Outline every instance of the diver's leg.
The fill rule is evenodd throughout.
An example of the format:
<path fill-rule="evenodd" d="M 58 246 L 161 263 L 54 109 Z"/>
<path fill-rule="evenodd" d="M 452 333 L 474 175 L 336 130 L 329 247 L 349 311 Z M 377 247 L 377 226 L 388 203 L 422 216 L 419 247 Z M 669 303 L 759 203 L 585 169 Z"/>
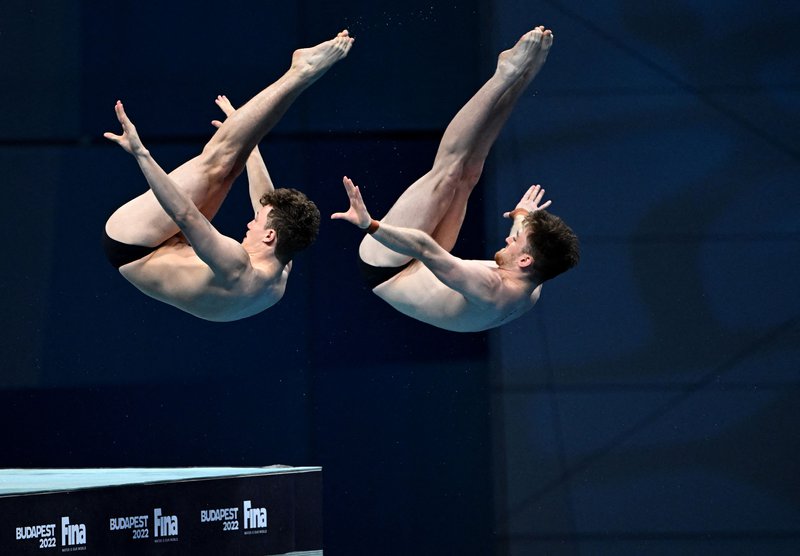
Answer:
<path fill-rule="evenodd" d="M 259 93 L 236 111 L 224 122 L 206 145 L 201 154 L 171 172 L 170 176 L 190 197 L 207 218 L 212 219 L 227 195 L 234 180 L 241 172 L 249 155 L 258 143 L 280 119 L 301 92 L 324 74 L 333 64 L 346 56 L 353 42 L 347 31 L 342 31 L 335 38 L 310 48 L 294 51 L 290 69 L 274 83 Z M 106 222 L 106 231 L 113 239 L 133 245 L 156 246 L 177 233 L 179 229 L 160 207 L 152 192 L 148 191 L 119 208 Z"/>
<path fill-rule="evenodd" d="M 458 113 L 448 126 L 442 138 L 432 169 L 404 192 L 382 220 L 390 224 L 419 229 L 430 234 L 447 250 L 451 250 L 458 236 L 470 194 L 480 177 L 484 163 L 490 149 L 520 96 L 543 65 L 553 41 L 552 33 L 541 26 L 523 35 L 514 47 L 500 54 L 495 73 Z M 359 252 L 363 261 L 374 266 L 399 266 L 408 261 L 408 257 L 393 252 L 367 235 L 361 243 Z"/>

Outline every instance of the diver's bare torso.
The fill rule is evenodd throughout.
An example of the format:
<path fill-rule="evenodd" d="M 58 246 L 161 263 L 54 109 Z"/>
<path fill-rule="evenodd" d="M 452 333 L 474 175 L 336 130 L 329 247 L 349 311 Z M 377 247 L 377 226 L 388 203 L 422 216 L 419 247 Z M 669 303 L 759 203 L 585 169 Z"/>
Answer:
<path fill-rule="evenodd" d="M 143 258 L 120 267 L 120 273 L 142 292 L 153 298 L 171 305 L 200 318 L 212 321 L 227 322 L 255 315 L 277 303 L 283 296 L 290 268 L 268 263 L 260 267 L 250 266 L 236 277 L 224 278 L 216 275 L 195 253 L 194 249 L 183 240 L 172 238 L 152 253 Z"/>
<path fill-rule="evenodd" d="M 512 280 L 503 279 L 492 300 L 483 302 L 471 300 L 442 283 L 432 272 L 419 261 L 413 261 L 411 265 L 395 276 L 373 289 L 374 293 L 402 313 L 437 327 L 456 332 L 476 332 L 496 327 L 516 319 L 532 308 L 538 300 L 541 290 L 541 285 L 532 289 Z M 469 261 L 478 264 L 500 271 L 494 261 Z"/>

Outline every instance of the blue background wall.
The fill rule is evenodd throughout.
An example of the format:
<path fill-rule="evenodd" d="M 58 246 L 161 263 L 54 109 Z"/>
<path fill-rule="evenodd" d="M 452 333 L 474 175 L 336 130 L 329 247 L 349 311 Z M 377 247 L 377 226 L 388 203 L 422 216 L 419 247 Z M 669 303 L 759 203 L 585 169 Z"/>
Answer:
<path fill-rule="evenodd" d="M 800 545 L 800 483 L 797 479 L 800 324 L 798 317 L 800 96 L 799 9 L 782 2 L 584 2 L 473 0 L 456 3 L 226 2 L 223 8 L 189 3 L 4 2 L 0 10 L 0 65 L 6 78 L 0 93 L 1 230 L 7 241 L 0 286 L 5 333 L 0 340 L 0 467 L 320 464 L 324 467 L 326 554 L 794 554 Z M 297 258 L 286 298 L 265 314 L 229 325 L 202 322 L 142 296 L 107 265 L 98 246 L 106 215 L 145 187 L 133 160 L 100 135 L 116 128 L 112 103 L 121 97 L 155 158 L 169 169 L 197 153 L 210 135 L 219 92 L 240 103 L 283 72 L 293 49 L 324 40 L 345 26 L 357 37 L 350 56 L 304 94 L 261 147 L 277 185 L 300 187 L 316 200 L 324 216 L 344 207 L 339 177 L 347 173 L 362 185 L 373 214 L 384 214 L 401 190 L 427 169 L 447 121 L 492 72 L 497 53 L 539 22 L 555 29 L 556 43 L 547 65 L 521 101 L 493 152 L 455 252 L 466 257 L 488 257 L 501 243 L 507 224 L 499 218 L 531 183 L 541 183 L 583 241 L 580 267 L 546 286 L 538 309 L 519 321 L 488 334 L 452 334 L 401 317 L 363 288 L 356 270 L 357 230 L 324 219 L 318 244 Z M 243 181 L 214 223 L 236 238 L 249 214 Z"/>

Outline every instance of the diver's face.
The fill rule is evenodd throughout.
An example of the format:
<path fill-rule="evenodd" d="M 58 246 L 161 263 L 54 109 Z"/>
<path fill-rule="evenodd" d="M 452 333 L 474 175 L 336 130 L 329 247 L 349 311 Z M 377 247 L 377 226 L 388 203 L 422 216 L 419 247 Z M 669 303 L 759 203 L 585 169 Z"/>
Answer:
<path fill-rule="evenodd" d="M 250 221 L 247 225 L 247 231 L 245 239 L 252 238 L 257 240 L 268 227 L 269 219 L 269 215 L 272 210 L 272 205 L 265 205 L 256 214 L 253 220 Z"/>
<path fill-rule="evenodd" d="M 505 241 L 506 246 L 500 250 L 496 252 L 494 259 L 497 264 L 501 267 L 506 266 L 515 261 L 521 256 L 525 254 L 524 250 L 527 245 L 527 236 L 524 232 L 525 228 L 523 226 L 514 234 L 507 237 Z"/>

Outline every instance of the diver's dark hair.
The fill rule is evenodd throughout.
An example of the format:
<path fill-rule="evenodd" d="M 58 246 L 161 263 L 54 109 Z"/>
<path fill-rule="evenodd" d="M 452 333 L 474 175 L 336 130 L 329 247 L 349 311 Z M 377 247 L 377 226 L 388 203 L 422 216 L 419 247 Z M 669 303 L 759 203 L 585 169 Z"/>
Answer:
<path fill-rule="evenodd" d="M 320 222 L 320 213 L 316 205 L 301 192 L 291 188 L 281 188 L 265 194 L 259 199 L 262 206 L 270 205 L 272 209 L 268 217 L 268 226 L 275 229 L 277 237 L 275 255 L 282 264 L 286 264 L 291 261 L 295 253 L 306 248 L 314 242 L 318 234 Z"/>
<path fill-rule="evenodd" d="M 534 261 L 533 267 L 543 282 L 552 278 L 568 270 L 577 265 L 580 255 L 579 241 L 574 231 L 558 217 L 549 213 L 545 210 L 537 210 L 529 214 L 524 221 L 528 230 L 526 251 L 533 257 Z"/>

